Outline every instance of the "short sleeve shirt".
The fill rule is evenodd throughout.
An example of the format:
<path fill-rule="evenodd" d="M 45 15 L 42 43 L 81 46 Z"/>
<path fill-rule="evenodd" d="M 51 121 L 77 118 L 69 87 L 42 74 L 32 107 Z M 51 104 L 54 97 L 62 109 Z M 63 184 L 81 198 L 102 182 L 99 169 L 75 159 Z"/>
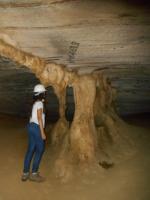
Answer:
<path fill-rule="evenodd" d="M 38 119 L 37 116 L 37 111 L 40 109 L 42 109 L 42 115 L 43 127 L 45 127 L 45 115 L 43 111 L 43 102 L 41 101 L 36 101 L 33 105 L 32 109 L 32 113 L 30 119 L 30 123 L 33 122 L 39 125 Z"/>

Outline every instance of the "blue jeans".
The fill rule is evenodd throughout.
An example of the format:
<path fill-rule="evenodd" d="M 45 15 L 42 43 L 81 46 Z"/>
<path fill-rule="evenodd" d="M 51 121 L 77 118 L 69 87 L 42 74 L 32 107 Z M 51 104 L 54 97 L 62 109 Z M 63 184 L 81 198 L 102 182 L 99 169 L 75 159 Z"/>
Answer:
<path fill-rule="evenodd" d="M 30 165 L 33 158 L 32 173 L 34 173 L 38 172 L 38 171 L 40 163 L 45 147 L 45 141 L 42 139 L 40 131 L 40 126 L 35 123 L 29 123 L 27 126 L 29 141 L 28 148 L 25 157 L 24 164 L 24 168 L 23 172 L 26 173 L 30 171 Z"/>

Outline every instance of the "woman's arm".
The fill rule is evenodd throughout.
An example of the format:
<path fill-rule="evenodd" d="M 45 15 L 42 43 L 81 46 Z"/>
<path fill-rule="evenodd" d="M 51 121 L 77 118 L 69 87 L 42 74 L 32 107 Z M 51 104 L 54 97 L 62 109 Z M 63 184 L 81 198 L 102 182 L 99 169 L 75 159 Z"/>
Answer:
<path fill-rule="evenodd" d="M 43 108 L 37 110 L 37 118 L 39 123 L 41 135 L 42 139 L 45 140 L 46 138 L 46 136 L 44 130 L 42 118 L 42 113 L 43 113 L 42 109 Z"/>

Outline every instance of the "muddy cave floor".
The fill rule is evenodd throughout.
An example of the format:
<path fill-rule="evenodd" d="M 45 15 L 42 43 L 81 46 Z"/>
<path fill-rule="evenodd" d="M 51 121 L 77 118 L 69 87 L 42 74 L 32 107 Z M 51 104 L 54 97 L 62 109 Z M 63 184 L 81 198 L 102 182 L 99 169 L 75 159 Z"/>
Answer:
<path fill-rule="evenodd" d="M 131 157 L 122 161 L 114 166 L 114 167 L 107 170 L 100 167 L 83 176 L 77 176 L 67 183 L 62 183 L 57 179 L 55 177 L 53 171 L 53 157 L 51 154 L 48 142 L 43 158 L 40 169 L 41 173 L 46 177 L 46 181 L 43 183 L 34 183 L 29 181 L 25 182 L 21 182 L 20 178 L 22 171 L 22 166 L 27 144 L 27 136 L 25 127 L 26 121 L 12 117 L 0 115 L 0 200 L 29 200 L 33 199 L 40 200 L 98 200 L 150 200 L 150 171 L 149 173 L 150 165 L 150 131 L 149 118 L 138 118 L 134 117 L 125 119 L 129 126 L 130 134 L 135 135 L 137 147 L 136 153 Z"/>

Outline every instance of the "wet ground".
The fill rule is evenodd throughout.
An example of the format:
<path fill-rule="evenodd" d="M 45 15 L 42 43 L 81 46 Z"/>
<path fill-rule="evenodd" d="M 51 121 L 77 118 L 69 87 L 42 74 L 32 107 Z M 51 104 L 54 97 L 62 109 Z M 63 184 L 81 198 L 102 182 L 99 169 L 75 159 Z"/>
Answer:
<path fill-rule="evenodd" d="M 27 145 L 27 136 L 25 126 L 27 121 L 15 118 L 0 116 L 0 200 L 30 200 L 34 199 L 39 200 L 107 200 L 150 200 L 150 172 L 149 174 L 150 166 L 150 125 L 144 125 L 146 121 L 139 120 L 139 121 L 133 119 L 126 120 L 133 126 L 130 126 L 130 132 L 136 139 L 137 151 L 133 156 L 128 159 L 126 159 L 107 170 L 100 167 L 81 177 L 78 176 L 73 178 L 69 183 L 62 183 L 57 179 L 55 177 L 53 171 L 53 160 L 48 143 L 41 165 L 41 173 L 46 177 L 46 181 L 43 183 L 36 183 L 28 181 L 26 182 L 21 182 L 20 178 L 22 171 L 23 160 Z"/>

